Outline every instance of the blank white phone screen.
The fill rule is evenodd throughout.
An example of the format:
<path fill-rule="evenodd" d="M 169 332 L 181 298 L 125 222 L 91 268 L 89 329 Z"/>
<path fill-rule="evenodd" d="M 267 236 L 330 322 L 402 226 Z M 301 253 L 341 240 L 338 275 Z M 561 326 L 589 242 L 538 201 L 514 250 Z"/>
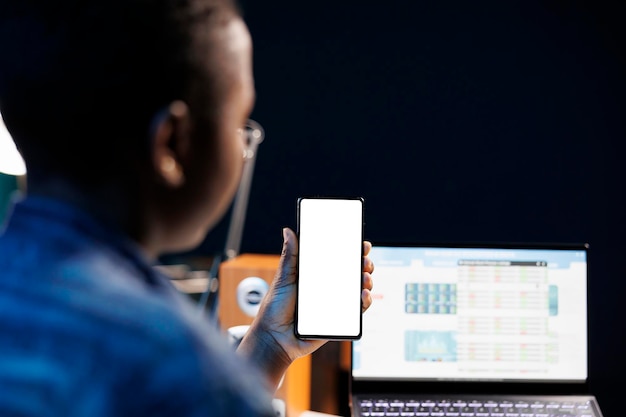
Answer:
<path fill-rule="evenodd" d="M 363 199 L 304 198 L 299 200 L 298 228 L 299 232 L 298 288 L 296 333 L 301 337 L 347 339 L 359 338 L 361 334 L 361 299 L 363 223 Z"/>

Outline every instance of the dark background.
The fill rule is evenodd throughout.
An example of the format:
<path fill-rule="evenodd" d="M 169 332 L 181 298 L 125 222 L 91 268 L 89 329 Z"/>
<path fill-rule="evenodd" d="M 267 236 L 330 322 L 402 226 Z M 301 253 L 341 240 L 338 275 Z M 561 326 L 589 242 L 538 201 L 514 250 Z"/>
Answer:
<path fill-rule="evenodd" d="M 623 384 L 626 373 L 624 295 L 625 223 L 625 191 L 622 149 L 626 131 L 624 120 L 626 90 L 624 42 L 625 7 L 618 2 L 586 1 L 326 1 L 246 1 L 241 2 L 255 45 L 255 73 L 258 98 L 252 117 L 263 125 L 267 135 L 258 152 L 241 249 L 241 253 L 280 253 L 282 226 L 295 227 L 296 198 L 305 195 L 357 195 L 366 198 L 366 238 L 375 242 L 421 241 L 584 242 L 589 243 L 590 347 L 590 386 L 608 416 L 624 415 L 617 410 L 624 400 L 609 393 Z M 196 252 L 209 255 L 223 247 L 230 213 Z"/>

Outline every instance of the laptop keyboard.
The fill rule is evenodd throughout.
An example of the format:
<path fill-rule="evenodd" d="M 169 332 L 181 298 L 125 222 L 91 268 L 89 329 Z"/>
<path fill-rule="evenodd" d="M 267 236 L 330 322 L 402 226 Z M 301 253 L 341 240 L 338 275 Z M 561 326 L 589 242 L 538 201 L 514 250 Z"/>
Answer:
<path fill-rule="evenodd" d="M 360 401 L 360 416 L 365 417 L 395 416 L 400 417 L 406 416 L 423 417 L 429 416 L 448 417 L 570 417 L 574 416 L 581 417 L 596 417 L 590 402 L 586 401 L 579 402 L 571 401 L 524 401 L 470 400 L 430 400 L 426 399 L 414 400 L 367 399 Z"/>

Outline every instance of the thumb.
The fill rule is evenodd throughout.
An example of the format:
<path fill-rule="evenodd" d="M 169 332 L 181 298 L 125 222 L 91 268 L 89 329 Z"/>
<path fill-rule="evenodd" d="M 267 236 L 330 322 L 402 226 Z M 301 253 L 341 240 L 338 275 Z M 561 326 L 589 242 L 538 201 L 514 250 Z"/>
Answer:
<path fill-rule="evenodd" d="M 290 228 L 286 227 L 283 230 L 283 245 L 277 273 L 277 285 L 281 286 L 295 283 L 298 248 L 297 236 Z"/>

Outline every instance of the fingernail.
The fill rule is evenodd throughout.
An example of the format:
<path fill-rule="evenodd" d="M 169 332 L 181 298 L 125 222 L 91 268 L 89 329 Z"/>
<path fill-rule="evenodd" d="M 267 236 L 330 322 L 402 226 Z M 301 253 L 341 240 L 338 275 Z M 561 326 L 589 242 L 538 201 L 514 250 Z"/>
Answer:
<path fill-rule="evenodd" d="M 282 229 L 283 241 L 286 242 L 288 238 L 287 232 L 287 228 L 286 227 Z"/>

